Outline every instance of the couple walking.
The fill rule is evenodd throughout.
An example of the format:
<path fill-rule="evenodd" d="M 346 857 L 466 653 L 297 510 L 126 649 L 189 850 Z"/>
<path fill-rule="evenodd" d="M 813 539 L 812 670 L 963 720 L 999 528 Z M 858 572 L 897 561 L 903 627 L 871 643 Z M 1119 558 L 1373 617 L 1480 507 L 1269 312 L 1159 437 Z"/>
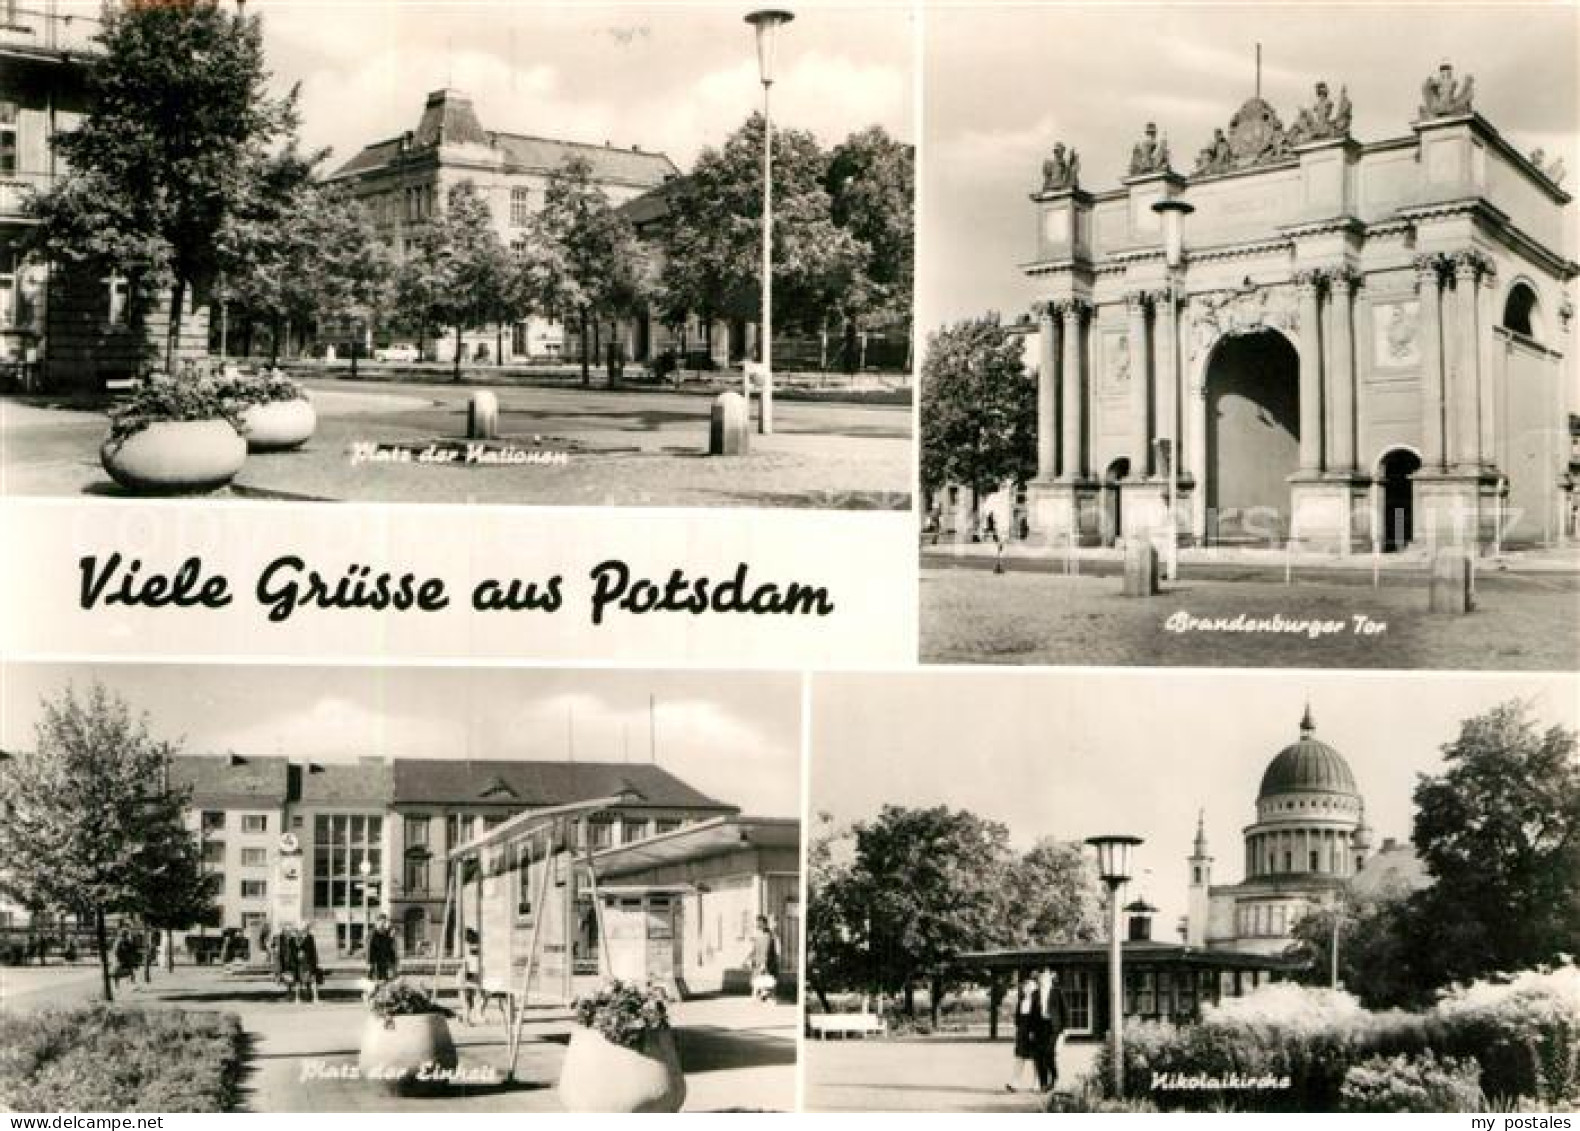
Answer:
<path fill-rule="evenodd" d="M 1012 1092 L 1028 1090 L 1022 1086 L 1028 1067 L 1035 1070 L 1038 1091 L 1051 1091 L 1057 1082 L 1057 1060 L 1059 1044 L 1066 1025 L 1066 1008 L 1056 972 L 1045 967 L 1033 977 L 1026 977 L 1017 990 L 1014 1018 L 1015 1042 L 1015 1070 L 1005 1089 Z"/>

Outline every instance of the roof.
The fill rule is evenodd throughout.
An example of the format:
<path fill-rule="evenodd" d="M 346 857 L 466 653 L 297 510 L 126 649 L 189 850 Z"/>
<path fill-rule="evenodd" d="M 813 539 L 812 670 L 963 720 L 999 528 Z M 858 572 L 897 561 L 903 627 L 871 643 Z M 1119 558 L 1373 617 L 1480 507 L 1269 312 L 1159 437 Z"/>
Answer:
<path fill-rule="evenodd" d="M 639 797 L 629 808 L 709 809 L 734 813 L 736 808 L 701 793 L 660 766 L 648 763 L 423 759 L 401 759 L 393 762 L 394 804 L 500 805 L 513 808 L 553 806 L 630 791 Z"/>
<path fill-rule="evenodd" d="M 1258 795 L 1259 799 L 1282 793 L 1310 791 L 1358 795 L 1358 790 L 1347 761 L 1333 748 L 1315 738 L 1315 727 L 1309 708 L 1302 720 L 1300 739 L 1279 752 L 1265 769 Z"/>
<path fill-rule="evenodd" d="M 353 763 L 309 763 L 292 767 L 292 800 L 304 804 L 337 805 L 371 805 L 383 808 L 391 803 L 393 795 L 393 772 L 391 762 L 379 759 L 365 758 Z"/>
<path fill-rule="evenodd" d="M 1350 891 L 1361 897 L 1395 898 L 1429 887 L 1433 881 L 1425 865 L 1410 844 L 1390 840 L 1365 860 L 1360 870 L 1350 881 Z"/>
<path fill-rule="evenodd" d="M 618 876 L 653 868 L 699 860 L 746 848 L 789 848 L 799 850 L 800 840 L 799 821 L 792 819 L 723 816 L 683 827 L 675 831 L 604 849 L 594 854 L 593 862 L 601 875 Z"/>
<path fill-rule="evenodd" d="M 506 165 L 521 171 L 549 173 L 559 168 L 572 156 L 584 157 L 591 165 L 593 180 L 643 186 L 658 186 L 679 172 L 668 156 L 635 148 L 629 149 L 521 134 L 485 130 L 468 97 L 458 91 L 444 90 L 429 94 L 419 124 L 413 132 L 367 145 L 331 175 L 331 180 L 364 173 L 393 163 L 404 152 L 433 152 L 439 145 L 466 144 L 495 147 Z"/>
<path fill-rule="evenodd" d="M 173 788 L 190 789 L 194 806 L 252 805 L 277 807 L 286 803 L 289 786 L 289 764 L 286 758 L 278 756 L 248 757 L 232 754 L 222 757 L 181 755 L 170 761 L 170 780 Z"/>
<path fill-rule="evenodd" d="M 660 221 L 667 217 L 671 209 L 670 200 L 672 194 L 686 183 L 688 178 L 684 176 L 674 176 L 651 190 L 624 203 L 617 209 L 629 222 L 638 227 Z"/>
<path fill-rule="evenodd" d="M 1297 968 L 1301 962 L 1278 955 L 1267 955 L 1227 949 L 1194 947 L 1152 940 L 1124 940 L 1121 945 L 1125 962 L 1142 961 L 1214 969 L 1251 969 L 1284 970 Z M 1044 947 L 1006 948 L 960 953 L 948 965 L 957 968 L 998 969 L 1026 968 L 1042 964 L 1056 965 L 1102 964 L 1108 961 L 1107 943 L 1071 943 Z"/>

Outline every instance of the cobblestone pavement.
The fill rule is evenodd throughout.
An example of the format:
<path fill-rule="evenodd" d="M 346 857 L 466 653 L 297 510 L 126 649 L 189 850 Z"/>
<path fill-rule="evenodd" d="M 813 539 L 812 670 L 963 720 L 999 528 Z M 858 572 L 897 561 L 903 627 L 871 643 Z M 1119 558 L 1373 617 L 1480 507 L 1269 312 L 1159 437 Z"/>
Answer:
<path fill-rule="evenodd" d="M 1485 574 L 1477 580 L 1477 611 L 1463 617 L 1428 613 L 1425 578 L 1418 573 L 1387 573 L 1373 589 L 1366 578 L 1296 580 L 1290 586 L 1263 573 L 1235 580 L 1193 578 L 1188 568 L 1156 598 L 1124 598 L 1118 577 L 934 567 L 923 568 L 920 583 L 922 660 L 933 663 L 1439 669 L 1574 670 L 1580 662 L 1580 579 L 1571 574 Z M 1303 631 L 1270 631 L 1277 618 L 1307 625 Z M 1313 620 L 1338 628 L 1311 636 Z M 1254 620 L 1263 631 L 1245 631 Z"/>

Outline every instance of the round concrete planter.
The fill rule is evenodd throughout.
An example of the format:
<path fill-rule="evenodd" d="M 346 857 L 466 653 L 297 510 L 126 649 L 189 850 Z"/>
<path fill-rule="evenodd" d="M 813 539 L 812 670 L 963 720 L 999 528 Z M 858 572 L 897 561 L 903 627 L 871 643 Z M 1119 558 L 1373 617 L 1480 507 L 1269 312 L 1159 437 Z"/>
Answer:
<path fill-rule="evenodd" d="M 458 1057 L 445 1017 L 439 1014 L 416 1014 L 383 1018 L 370 1014 L 363 1028 L 359 1056 L 359 1072 L 362 1080 L 396 1094 L 422 1094 L 443 1090 L 456 1072 Z"/>
<path fill-rule="evenodd" d="M 249 452 L 276 452 L 289 450 L 299 447 L 311 437 L 316 427 L 316 413 L 311 402 L 304 397 L 288 401 L 278 401 L 252 405 L 241 413 L 242 428 Z"/>
<path fill-rule="evenodd" d="M 137 494 L 170 495 L 207 493 L 225 485 L 240 471 L 247 454 L 247 444 L 226 419 L 187 421 L 163 421 L 154 423 L 117 444 L 107 439 L 99 450 L 102 465 L 116 483 Z"/>
<path fill-rule="evenodd" d="M 571 1040 L 561 1070 L 558 1091 L 561 1102 L 570 1112 L 667 1113 L 678 1112 L 686 1098 L 686 1085 L 671 1029 L 647 1033 L 640 1048 L 628 1048 L 612 1043 L 594 1029 L 578 1028 Z"/>

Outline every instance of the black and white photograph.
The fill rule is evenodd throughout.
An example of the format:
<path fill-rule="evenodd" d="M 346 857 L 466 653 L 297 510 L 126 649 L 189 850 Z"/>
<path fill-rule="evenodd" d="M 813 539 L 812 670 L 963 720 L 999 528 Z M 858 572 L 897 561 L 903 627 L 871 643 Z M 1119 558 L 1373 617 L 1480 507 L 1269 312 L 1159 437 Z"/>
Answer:
<path fill-rule="evenodd" d="M 1580 1093 L 1573 1048 L 1580 989 L 1573 951 L 1580 929 L 1580 772 L 1573 677 L 1162 672 L 926 672 L 814 676 L 808 811 L 805 1102 L 808 1111 L 1212 1112 L 1572 1111 Z"/>
<path fill-rule="evenodd" d="M 530 5 L 111 0 L 19 0 L 0 9 L 0 462 L 8 496 L 218 495 L 243 499 L 909 510 L 912 489 L 913 25 L 909 8 L 810 4 L 797 13 L 739 5 Z"/>
<path fill-rule="evenodd" d="M 48 664 L 0 669 L 0 959 L 0 1106 L 13 1111 L 264 1112 L 339 1111 L 444 1112 L 793 1110 L 800 944 L 800 677 L 780 674 Z"/>
<path fill-rule="evenodd" d="M 929 11 L 923 69 L 920 460 L 921 625 L 924 662 L 1572 670 L 1580 659 L 1575 555 L 1580 385 L 1574 358 L 1578 16 L 1574 6 L 1023 6 Z"/>

